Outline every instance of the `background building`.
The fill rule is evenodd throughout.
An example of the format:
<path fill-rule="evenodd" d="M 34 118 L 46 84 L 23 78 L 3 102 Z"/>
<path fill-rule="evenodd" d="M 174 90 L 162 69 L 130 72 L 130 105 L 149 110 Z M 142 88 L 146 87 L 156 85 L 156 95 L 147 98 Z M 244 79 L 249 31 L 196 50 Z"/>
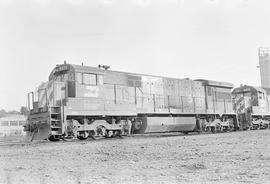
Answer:
<path fill-rule="evenodd" d="M 4 136 L 19 135 L 25 135 L 25 132 L 23 130 L 23 126 L 26 122 L 26 116 L 22 115 L 14 114 L 10 115 L 9 115 L 0 118 L 0 136 Z"/>

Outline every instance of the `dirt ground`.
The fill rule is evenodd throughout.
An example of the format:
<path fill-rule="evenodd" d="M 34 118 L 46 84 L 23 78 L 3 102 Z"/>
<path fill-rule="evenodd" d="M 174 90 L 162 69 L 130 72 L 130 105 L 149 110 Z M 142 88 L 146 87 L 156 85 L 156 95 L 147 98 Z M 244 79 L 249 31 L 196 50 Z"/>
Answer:
<path fill-rule="evenodd" d="M 0 183 L 6 183 L 10 184 L 17 183 L 83 183 L 87 184 L 94 183 L 270 183 L 270 130 L 258 130 L 254 131 L 236 132 L 216 134 L 192 135 L 182 135 L 178 134 L 170 136 L 165 135 L 163 136 L 145 136 L 125 137 L 122 139 L 111 139 L 64 142 L 55 142 L 13 143 L 6 144 L 2 138 L 0 146 Z"/>

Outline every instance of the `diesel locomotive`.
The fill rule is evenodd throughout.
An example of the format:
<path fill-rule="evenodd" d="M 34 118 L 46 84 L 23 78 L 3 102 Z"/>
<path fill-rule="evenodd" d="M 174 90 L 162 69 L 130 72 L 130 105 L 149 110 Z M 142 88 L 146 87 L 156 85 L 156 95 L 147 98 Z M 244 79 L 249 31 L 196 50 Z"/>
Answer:
<path fill-rule="evenodd" d="M 240 87 L 236 88 L 232 91 L 232 95 L 234 107 L 234 109 L 237 115 L 239 124 L 241 125 L 242 129 L 264 129 L 269 128 L 270 116 L 270 106 L 269 102 L 270 98 L 270 94 L 268 89 L 264 89 L 260 87 L 256 87 L 245 85 L 241 85 Z"/>
<path fill-rule="evenodd" d="M 137 134 L 165 132 L 182 132 L 186 133 L 190 132 L 235 130 L 249 127 L 256 121 L 262 121 L 267 117 L 264 115 L 258 115 L 256 106 L 261 105 L 264 97 L 265 93 L 262 89 L 256 93 L 250 92 L 250 99 L 253 99 L 252 104 L 241 105 L 246 100 L 247 92 L 241 88 L 236 88 L 232 94 L 233 84 L 230 83 L 199 79 L 194 81 L 188 78 L 180 79 L 149 75 L 116 71 L 110 70 L 108 66 L 91 67 L 89 66 L 68 64 L 66 63 L 56 66 L 52 71 L 47 82 L 42 83 L 35 92 L 28 93 L 28 106 L 29 110 L 28 121 L 25 127 L 25 131 L 30 135 L 31 140 L 44 139 L 55 141 L 66 138 L 74 138 L 83 139 L 101 137 L 111 137 L 124 135 L 128 126 L 132 126 L 132 133 Z M 254 90 L 250 86 L 250 91 Z"/>

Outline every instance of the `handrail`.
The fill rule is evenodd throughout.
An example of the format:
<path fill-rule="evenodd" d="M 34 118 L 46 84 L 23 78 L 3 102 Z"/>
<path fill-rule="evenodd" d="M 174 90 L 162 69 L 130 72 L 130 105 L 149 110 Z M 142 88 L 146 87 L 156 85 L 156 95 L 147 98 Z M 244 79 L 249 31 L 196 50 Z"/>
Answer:
<path fill-rule="evenodd" d="M 28 110 L 30 111 L 31 110 L 30 101 L 30 96 L 32 93 L 32 107 L 34 107 L 34 92 L 32 91 L 27 94 L 28 102 Z"/>
<path fill-rule="evenodd" d="M 48 99 L 47 92 L 47 88 L 39 88 L 38 90 L 38 94 L 39 92 L 44 90 L 45 91 L 45 95 L 46 99 L 45 97 L 46 100 L 46 104 L 45 102 L 47 108 L 48 106 Z"/>

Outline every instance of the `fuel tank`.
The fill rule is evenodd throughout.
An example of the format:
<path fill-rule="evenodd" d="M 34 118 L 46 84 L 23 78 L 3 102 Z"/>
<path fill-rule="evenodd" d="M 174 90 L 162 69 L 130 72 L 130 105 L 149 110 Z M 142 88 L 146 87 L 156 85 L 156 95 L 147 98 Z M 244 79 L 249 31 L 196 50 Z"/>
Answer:
<path fill-rule="evenodd" d="M 196 118 L 194 117 L 142 117 L 140 122 L 140 126 L 135 126 L 135 130 L 134 133 L 142 134 L 143 133 L 147 133 L 176 132 L 190 132 L 195 130 L 196 126 Z"/>

